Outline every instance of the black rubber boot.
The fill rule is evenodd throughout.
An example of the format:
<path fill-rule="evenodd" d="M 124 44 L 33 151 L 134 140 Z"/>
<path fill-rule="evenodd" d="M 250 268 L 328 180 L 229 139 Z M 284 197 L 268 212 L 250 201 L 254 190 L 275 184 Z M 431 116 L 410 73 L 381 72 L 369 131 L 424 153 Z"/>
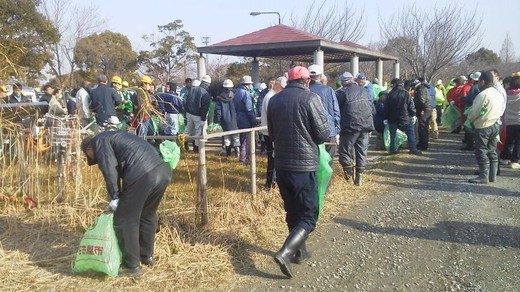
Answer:
<path fill-rule="evenodd" d="M 495 182 L 498 171 L 499 166 L 499 162 L 497 161 L 491 161 L 490 164 L 489 172 L 489 176 L 488 178 L 489 182 Z"/>
<path fill-rule="evenodd" d="M 284 244 L 282 248 L 275 254 L 274 258 L 275 262 L 279 265 L 281 272 L 291 279 L 294 276 L 291 269 L 291 259 L 294 258 L 296 253 L 308 237 L 308 234 L 306 230 L 300 227 L 295 227 L 291 232 L 286 239 Z"/>
<path fill-rule="evenodd" d="M 291 262 L 296 264 L 300 264 L 304 262 L 312 256 L 312 253 L 306 249 L 306 246 L 305 241 L 300 247 L 293 258 L 292 258 Z"/>
<path fill-rule="evenodd" d="M 362 184 L 362 178 L 365 168 L 366 167 L 356 167 L 354 182 L 354 185 L 359 186 L 363 185 Z"/>
<path fill-rule="evenodd" d="M 479 176 L 475 178 L 469 180 L 470 183 L 487 184 L 489 181 L 489 175 L 490 165 L 488 164 L 479 164 Z"/>
<path fill-rule="evenodd" d="M 235 146 L 234 148 L 237 159 L 241 158 L 240 157 L 240 148 L 239 146 Z"/>
<path fill-rule="evenodd" d="M 345 179 L 349 184 L 354 174 L 354 167 L 352 166 L 347 166 L 349 167 L 344 167 L 343 170 Z"/>

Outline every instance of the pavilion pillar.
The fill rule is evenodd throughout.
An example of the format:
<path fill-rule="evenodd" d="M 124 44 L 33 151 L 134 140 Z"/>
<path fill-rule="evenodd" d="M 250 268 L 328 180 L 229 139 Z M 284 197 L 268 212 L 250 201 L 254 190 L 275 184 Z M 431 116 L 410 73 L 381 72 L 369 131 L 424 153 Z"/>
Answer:
<path fill-rule="evenodd" d="M 260 82 L 259 77 L 259 62 L 255 57 L 253 61 L 252 62 L 252 68 L 251 73 L 252 81 L 256 83 L 256 82 Z"/>
<path fill-rule="evenodd" d="M 383 62 L 379 57 L 376 62 L 376 76 L 378 80 L 378 85 L 382 86 L 383 82 Z"/>
<path fill-rule="evenodd" d="M 314 51 L 313 56 L 313 64 L 315 64 L 321 66 L 323 69 L 324 67 L 324 53 L 319 47 L 318 49 Z"/>
<path fill-rule="evenodd" d="M 400 63 L 396 60 L 394 64 L 393 65 L 393 78 L 400 78 Z"/>
<path fill-rule="evenodd" d="M 198 79 L 201 80 L 201 79 L 205 74 L 206 76 L 206 65 L 205 58 L 201 52 L 197 61 L 197 71 Z"/>
<path fill-rule="evenodd" d="M 351 67 L 351 72 L 354 77 L 359 73 L 359 57 L 357 55 L 353 55 L 355 56 L 351 57 L 350 63 Z"/>

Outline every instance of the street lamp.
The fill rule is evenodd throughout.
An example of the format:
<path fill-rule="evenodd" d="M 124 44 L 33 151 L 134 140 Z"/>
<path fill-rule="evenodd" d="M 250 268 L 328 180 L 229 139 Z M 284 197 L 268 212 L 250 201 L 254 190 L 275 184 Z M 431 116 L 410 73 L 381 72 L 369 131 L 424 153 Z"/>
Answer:
<path fill-rule="evenodd" d="M 277 12 L 251 12 L 250 15 L 253 16 L 257 16 L 263 14 L 277 14 L 278 16 L 278 21 L 280 25 L 281 23 L 281 17 L 279 13 Z"/>

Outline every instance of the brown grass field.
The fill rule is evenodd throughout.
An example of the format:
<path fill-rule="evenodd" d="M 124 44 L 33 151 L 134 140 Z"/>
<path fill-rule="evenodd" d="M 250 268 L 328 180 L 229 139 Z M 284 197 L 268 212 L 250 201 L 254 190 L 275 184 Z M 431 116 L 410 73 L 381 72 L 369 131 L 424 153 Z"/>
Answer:
<path fill-rule="evenodd" d="M 249 168 L 242 165 L 233 157 L 220 156 L 217 150 L 207 155 L 208 177 L 208 206 L 209 224 L 203 228 L 197 225 L 196 206 L 198 200 L 195 179 L 197 172 L 197 155 L 192 153 L 184 153 L 174 173 L 173 182 L 168 188 L 159 210 L 160 222 L 155 251 L 155 257 L 158 262 L 153 268 L 145 268 L 145 275 L 138 279 L 119 277 L 114 278 L 97 274 L 74 275 L 71 268 L 79 243 L 85 230 L 107 206 L 105 185 L 100 172 L 96 166 L 88 167 L 80 155 L 76 145 L 69 154 L 66 165 L 65 190 L 62 196 L 57 196 L 57 175 L 55 162 L 46 155 L 49 151 L 25 138 L 18 138 L 17 142 L 18 148 L 16 159 L 4 153 L 0 160 L 2 171 L 0 186 L 0 273 L 4 275 L 0 280 L 1 291 L 225 291 L 241 282 L 242 276 L 255 273 L 259 267 L 272 264 L 271 255 L 281 246 L 286 235 L 282 202 L 276 189 L 268 191 L 260 189 L 254 198 L 249 193 Z M 341 175 L 340 165 L 336 163 L 336 168 L 319 224 L 328 222 L 354 204 L 358 204 L 377 191 L 380 186 L 370 174 L 366 175 L 365 184 L 360 189 L 346 184 Z M 266 157 L 257 155 L 257 186 L 263 186 L 266 166 Z"/>

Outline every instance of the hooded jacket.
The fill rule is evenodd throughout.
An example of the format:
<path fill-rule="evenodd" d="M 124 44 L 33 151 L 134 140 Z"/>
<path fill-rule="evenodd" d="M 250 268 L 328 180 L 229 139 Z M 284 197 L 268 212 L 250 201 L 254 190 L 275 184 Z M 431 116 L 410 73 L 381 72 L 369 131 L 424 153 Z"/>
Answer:
<path fill-rule="evenodd" d="M 235 107 L 233 100 L 234 99 L 234 95 L 233 91 L 224 91 L 218 95 L 216 99 L 215 109 L 214 122 L 220 124 L 224 131 L 236 130 L 238 129 L 237 122 L 237 117 Z"/>
<path fill-rule="evenodd" d="M 321 144 L 328 140 L 330 131 L 329 132 L 328 122 L 320 97 L 301 84 L 294 82 L 290 82 L 282 91 L 272 97 L 269 102 L 267 110 L 267 123 L 269 135 L 274 144 L 275 162 L 275 168 L 288 171 L 303 172 L 308 172 L 317 171 L 319 166 L 319 155 L 318 144 Z"/>
<path fill-rule="evenodd" d="M 239 129 L 249 128 L 253 127 L 256 123 L 256 115 L 253 108 L 253 100 L 249 90 L 242 84 L 240 84 L 234 93 L 234 100 L 235 108 L 237 115 L 237 124 Z"/>

